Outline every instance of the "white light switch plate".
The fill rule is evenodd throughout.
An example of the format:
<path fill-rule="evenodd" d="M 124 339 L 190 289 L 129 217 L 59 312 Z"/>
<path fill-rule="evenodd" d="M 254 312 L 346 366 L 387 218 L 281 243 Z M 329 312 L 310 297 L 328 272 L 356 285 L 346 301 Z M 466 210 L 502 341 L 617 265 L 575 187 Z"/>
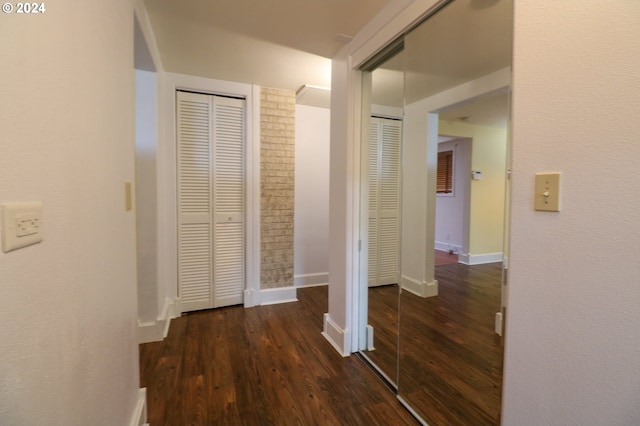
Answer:
<path fill-rule="evenodd" d="M 38 202 L 8 202 L 0 205 L 2 226 L 2 249 L 4 253 L 20 248 L 41 242 L 42 240 L 42 203 Z"/>
<path fill-rule="evenodd" d="M 550 173 L 537 173 L 535 179 L 535 210 L 542 211 L 559 212 L 561 204 L 561 195 L 560 190 L 561 176 L 561 172 L 552 172 Z"/>

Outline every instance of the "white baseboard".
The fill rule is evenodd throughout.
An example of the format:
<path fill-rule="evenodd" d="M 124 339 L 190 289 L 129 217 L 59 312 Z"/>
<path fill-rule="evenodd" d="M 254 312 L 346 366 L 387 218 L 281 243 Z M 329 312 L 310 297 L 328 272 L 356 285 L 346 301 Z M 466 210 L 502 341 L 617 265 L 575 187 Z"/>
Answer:
<path fill-rule="evenodd" d="M 435 244 L 435 249 L 441 251 L 448 252 L 452 249 L 454 253 L 461 253 L 462 251 L 462 246 L 448 243 L 444 242 L 440 242 L 436 241 Z"/>
<path fill-rule="evenodd" d="M 259 305 L 267 305 L 291 302 L 297 301 L 297 292 L 295 287 L 291 286 L 286 287 L 267 289 L 261 289 L 259 295 Z"/>
<path fill-rule="evenodd" d="M 331 320 L 328 313 L 324 313 L 323 330 L 322 334 L 325 338 L 341 356 L 346 357 L 350 355 L 349 344 L 349 335 L 348 330 L 341 328 Z"/>
<path fill-rule="evenodd" d="M 136 405 L 130 421 L 130 426 L 141 426 L 147 424 L 147 416 L 146 393 L 146 388 L 140 388 L 138 391 L 138 397 Z"/>
<path fill-rule="evenodd" d="M 492 263 L 501 262 L 503 261 L 503 252 L 494 253 L 476 254 L 478 255 L 470 254 L 459 254 L 459 262 L 468 265 L 476 265 Z"/>
<path fill-rule="evenodd" d="M 368 324 L 366 328 L 367 332 L 366 337 L 367 335 L 367 351 L 371 351 L 375 350 L 374 341 L 374 327 Z"/>
<path fill-rule="evenodd" d="M 438 281 L 434 280 L 430 282 L 423 281 L 419 281 L 412 278 L 405 276 L 401 276 L 402 289 L 423 298 L 437 296 L 438 294 Z"/>
<path fill-rule="evenodd" d="M 324 273 L 302 274 L 294 276 L 294 287 L 310 287 L 314 286 L 327 285 L 329 280 L 329 276 L 328 271 Z"/>
<path fill-rule="evenodd" d="M 244 308 L 248 308 L 260 305 L 259 304 L 259 291 L 257 292 L 252 289 L 246 289 L 244 292 Z"/>
<path fill-rule="evenodd" d="M 502 336 L 503 325 L 502 320 L 502 314 L 501 312 L 497 312 L 495 315 L 495 333 L 501 336 Z"/>
<path fill-rule="evenodd" d="M 163 337 L 163 331 L 161 325 L 158 321 L 144 322 L 138 321 L 138 329 L 137 333 L 138 343 L 141 344 L 152 342 L 161 341 Z"/>
<path fill-rule="evenodd" d="M 180 314 L 176 311 L 177 307 L 177 301 L 173 301 L 169 299 L 166 299 L 162 312 L 156 321 L 144 322 L 140 322 L 138 319 L 138 343 L 140 344 L 158 341 L 162 341 L 167 336 L 171 319 L 176 318 Z"/>

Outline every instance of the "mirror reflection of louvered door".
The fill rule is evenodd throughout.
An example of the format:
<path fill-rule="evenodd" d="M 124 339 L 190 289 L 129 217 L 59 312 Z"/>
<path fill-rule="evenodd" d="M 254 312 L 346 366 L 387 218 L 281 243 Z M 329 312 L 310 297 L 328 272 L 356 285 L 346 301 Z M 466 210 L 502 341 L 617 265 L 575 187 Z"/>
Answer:
<path fill-rule="evenodd" d="M 370 287 L 398 283 L 399 265 L 400 197 L 400 166 L 402 121 L 376 117 L 371 117 L 369 140 L 369 185 L 368 262 L 368 282 Z"/>
<path fill-rule="evenodd" d="M 244 174 L 245 114 L 244 100 L 177 91 L 177 152 L 178 232 L 178 289 L 183 311 L 205 309 L 242 303 L 245 284 Z"/>

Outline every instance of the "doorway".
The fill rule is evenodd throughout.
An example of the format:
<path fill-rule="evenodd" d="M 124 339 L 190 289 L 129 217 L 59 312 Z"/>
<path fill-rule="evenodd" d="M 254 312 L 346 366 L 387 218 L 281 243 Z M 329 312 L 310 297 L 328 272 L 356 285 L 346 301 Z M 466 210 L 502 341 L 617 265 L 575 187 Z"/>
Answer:
<path fill-rule="evenodd" d="M 188 92 L 177 91 L 177 139 L 178 263 L 178 288 L 183 311 L 188 311 L 233 305 L 242 303 L 245 285 L 244 229 L 245 161 L 245 108 L 243 99 Z"/>

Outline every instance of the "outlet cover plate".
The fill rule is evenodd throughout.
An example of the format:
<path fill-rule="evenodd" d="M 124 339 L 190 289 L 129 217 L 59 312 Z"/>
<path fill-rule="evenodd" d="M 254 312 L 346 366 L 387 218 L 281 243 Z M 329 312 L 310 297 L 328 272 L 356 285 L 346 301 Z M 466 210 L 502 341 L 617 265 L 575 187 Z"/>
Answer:
<path fill-rule="evenodd" d="M 42 241 L 42 203 L 38 202 L 8 202 L 0 205 L 2 228 L 2 249 L 4 253 L 38 243 Z"/>

